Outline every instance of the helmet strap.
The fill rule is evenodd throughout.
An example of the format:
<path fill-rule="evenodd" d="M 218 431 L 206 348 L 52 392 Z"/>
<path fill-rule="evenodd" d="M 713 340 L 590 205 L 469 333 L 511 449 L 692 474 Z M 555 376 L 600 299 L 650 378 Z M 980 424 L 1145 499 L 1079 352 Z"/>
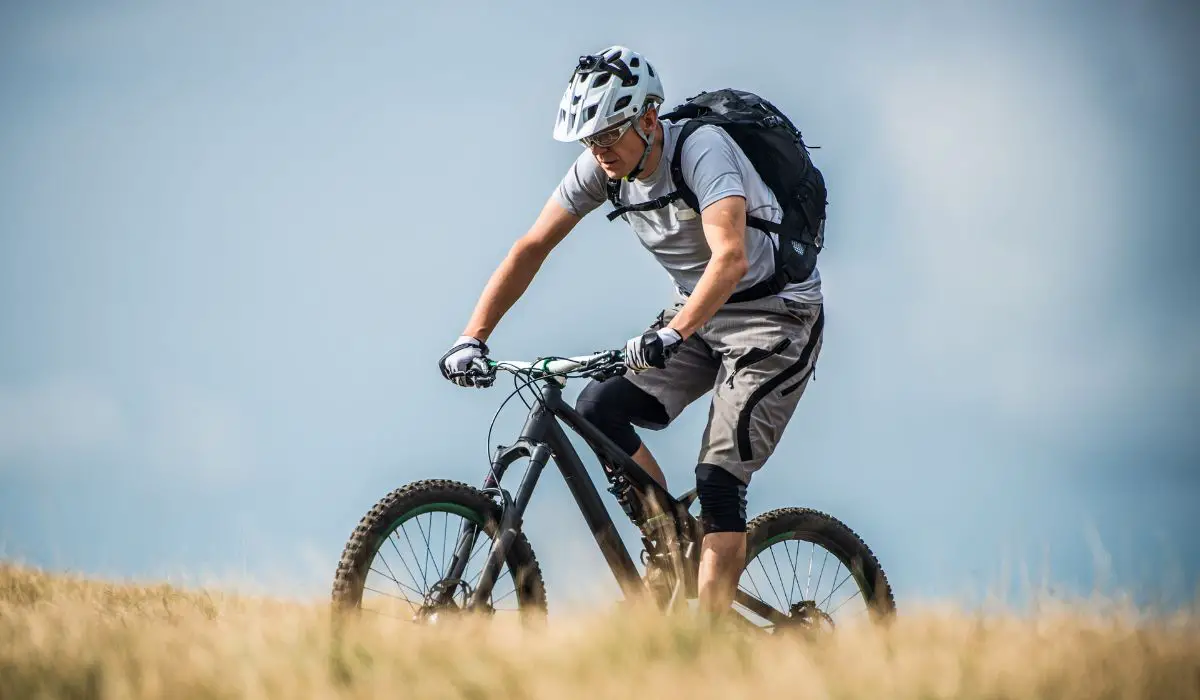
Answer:
<path fill-rule="evenodd" d="M 637 164 L 625 179 L 631 182 L 643 171 L 647 160 L 652 150 L 657 129 L 652 129 L 649 135 L 643 134 L 639 123 L 635 122 L 633 128 L 635 132 L 643 141 L 645 145 L 642 155 Z"/>

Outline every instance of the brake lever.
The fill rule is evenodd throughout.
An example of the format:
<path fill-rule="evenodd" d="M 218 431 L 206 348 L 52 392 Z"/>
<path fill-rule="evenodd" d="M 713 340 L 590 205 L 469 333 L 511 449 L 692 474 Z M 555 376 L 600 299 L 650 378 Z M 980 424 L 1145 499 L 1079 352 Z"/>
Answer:
<path fill-rule="evenodd" d="M 492 386 L 495 380 L 495 369 L 491 366 L 485 358 L 473 358 L 465 373 L 469 376 L 473 385 L 478 388 L 486 388 Z"/>
<path fill-rule="evenodd" d="M 582 376 L 602 382 L 611 378 L 622 376 L 627 372 L 627 368 L 619 351 L 609 351 L 603 359 L 602 363 L 598 364 L 594 369 L 590 369 L 584 372 Z"/>

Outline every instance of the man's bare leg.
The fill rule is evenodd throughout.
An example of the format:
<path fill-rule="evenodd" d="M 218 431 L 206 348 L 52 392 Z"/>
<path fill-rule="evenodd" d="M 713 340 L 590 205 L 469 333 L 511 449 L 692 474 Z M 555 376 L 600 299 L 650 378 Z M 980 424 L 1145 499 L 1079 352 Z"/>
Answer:
<path fill-rule="evenodd" d="M 698 586 L 700 607 L 703 612 L 720 616 L 729 610 L 745 563 L 746 545 L 746 534 L 742 532 L 716 532 L 704 535 L 702 543 L 698 577 Z"/>
<path fill-rule="evenodd" d="M 734 593 L 745 563 L 746 545 L 746 536 L 744 532 L 719 532 L 705 535 L 702 542 L 698 579 L 698 585 L 701 609 L 707 612 L 720 614 L 730 609 Z M 651 453 L 643 443 L 631 458 L 666 490 L 665 476 Z"/>
<path fill-rule="evenodd" d="M 664 474 L 654 458 L 644 443 L 642 443 L 632 457 L 633 460 L 665 489 L 667 488 Z"/>
<path fill-rule="evenodd" d="M 632 456 L 633 460 L 665 490 L 666 486 L 665 476 L 644 442 Z M 649 584 L 654 587 L 665 583 L 656 567 L 647 567 L 647 575 Z M 652 502 L 647 504 L 649 511 L 647 515 L 652 519 L 659 511 L 658 506 Z M 677 552 L 678 546 L 668 545 L 672 552 Z"/>

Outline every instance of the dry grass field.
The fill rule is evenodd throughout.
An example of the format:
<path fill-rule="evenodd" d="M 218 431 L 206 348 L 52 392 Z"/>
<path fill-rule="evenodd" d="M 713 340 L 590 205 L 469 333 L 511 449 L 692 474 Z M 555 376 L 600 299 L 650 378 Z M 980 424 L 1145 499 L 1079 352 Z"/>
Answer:
<path fill-rule="evenodd" d="M 1038 614 L 964 612 L 950 609 L 902 610 L 892 625 L 845 628 L 822 638 L 772 637 L 704 627 L 699 621 L 635 612 L 555 615 L 531 629 L 498 622 L 460 621 L 432 628 L 382 618 L 362 619 L 335 630 L 325 601 L 304 604 L 153 585 L 116 584 L 68 577 L 0 564 L 0 698 L 174 698 L 533 698 L 544 699 L 637 698 L 810 698 L 829 699 L 1160 698 L 1166 700 L 1200 698 L 1200 617 L 1198 608 L 1153 616 L 1116 606 L 1080 603 L 1041 606 Z"/>

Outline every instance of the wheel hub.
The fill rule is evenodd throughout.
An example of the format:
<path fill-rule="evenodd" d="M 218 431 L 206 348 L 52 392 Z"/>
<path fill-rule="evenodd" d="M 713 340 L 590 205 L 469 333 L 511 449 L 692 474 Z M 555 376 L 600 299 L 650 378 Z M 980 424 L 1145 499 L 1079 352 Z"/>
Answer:
<path fill-rule="evenodd" d="M 430 590 L 425 596 L 422 605 L 414 615 L 414 621 L 434 625 L 450 617 L 462 614 L 466 610 L 455 602 L 455 593 L 461 588 L 464 601 L 469 601 L 474 591 L 467 582 L 456 579 L 442 579 L 431 586 Z"/>
<path fill-rule="evenodd" d="M 806 600 L 795 603 L 790 607 L 788 616 L 789 620 L 788 626 L 800 629 L 815 631 L 826 630 L 832 631 L 835 627 L 832 618 L 818 607 L 815 601 Z"/>

